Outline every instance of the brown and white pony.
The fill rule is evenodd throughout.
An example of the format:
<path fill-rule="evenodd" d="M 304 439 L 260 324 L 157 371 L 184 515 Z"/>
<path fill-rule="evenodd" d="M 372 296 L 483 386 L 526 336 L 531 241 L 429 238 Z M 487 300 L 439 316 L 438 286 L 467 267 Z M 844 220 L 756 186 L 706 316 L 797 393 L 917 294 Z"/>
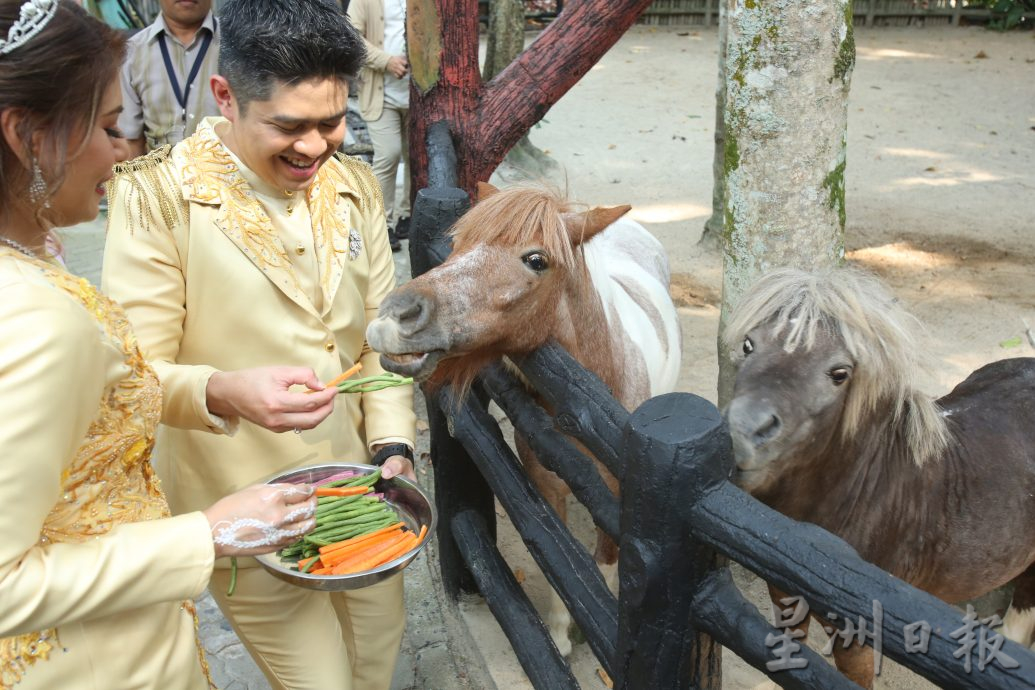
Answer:
<path fill-rule="evenodd" d="M 503 356 L 528 353 L 553 338 L 612 389 L 617 400 L 630 410 L 651 396 L 674 390 L 679 370 L 681 340 L 677 313 L 668 293 L 669 271 L 663 248 L 641 225 L 623 217 L 630 207 L 595 208 L 579 212 L 561 195 L 539 186 L 520 186 L 502 190 L 480 183 L 479 200 L 453 227 L 453 252 L 445 263 L 396 289 L 382 303 L 378 318 L 369 324 L 366 338 L 373 349 L 381 353 L 384 368 L 422 380 L 451 383 L 464 391 L 484 365 Z M 566 516 L 567 485 L 541 466 L 529 449 L 518 440 L 518 452 L 531 479 L 563 520 Z M 571 619 L 556 595 L 551 606 L 549 628 L 562 654 L 571 652 L 567 629 Z M 598 564 L 614 566 L 618 547 L 599 531 L 595 556 Z M 610 489 L 617 493 L 618 481 L 597 463 Z"/>
<path fill-rule="evenodd" d="M 866 560 L 949 603 L 972 599 L 1013 580 L 1017 584 L 1003 633 L 1022 644 L 1031 645 L 1035 608 L 1035 358 L 1000 360 L 974 372 L 947 395 L 935 401 L 918 390 L 918 377 L 925 369 L 925 347 L 916 322 L 873 276 L 845 267 L 817 274 L 782 268 L 761 278 L 737 305 L 723 338 L 740 353 L 733 398 L 725 412 L 733 439 L 738 483 L 762 502 L 795 519 L 814 523 L 845 539 Z M 872 650 L 857 645 L 846 650 L 835 648 L 836 665 L 863 688 L 872 686 Z"/>

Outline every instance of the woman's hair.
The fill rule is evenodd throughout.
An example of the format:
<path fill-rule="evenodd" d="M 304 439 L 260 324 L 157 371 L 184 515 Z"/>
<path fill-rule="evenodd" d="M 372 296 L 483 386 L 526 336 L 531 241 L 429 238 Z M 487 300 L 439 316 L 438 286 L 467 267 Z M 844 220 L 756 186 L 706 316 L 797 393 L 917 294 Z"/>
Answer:
<path fill-rule="evenodd" d="M 67 148 L 94 126 L 104 92 L 117 77 L 124 54 L 125 39 L 122 34 L 96 19 L 70 0 L 58 0 L 59 4 L 55 14 L 40 32 L 25 43 L 0 56 L 0 112 L 10 108 L 24 113 L 17 135 L 27 151 L 31 152 L 33 136 L 38 136 L 37 158 L 43 162 L 41 166 L 49 195 L 61 185 L 67 160 L 78 153 Z M 33 174 L 21 161 L 4 137 L 0 135 L 0 219 L 7 213 L 14 199 L 25 197 Z M 5 37 L 20 14 L 24 0 L 0 0 L 0 38 Z"/>
<path fill-rule="evenodd" d="M 227 79 L 243 113 L 250 101 L 264 101 L 270 98 L 275 87 L 296 84 L 313 79 L 337 79 L 344 83 L 359 72 L 365 58 L 365 48 L 361 37 L 349 21 L 336 0 L 225 0 L 220 11 L 220 37 L 219 73 Z"/>

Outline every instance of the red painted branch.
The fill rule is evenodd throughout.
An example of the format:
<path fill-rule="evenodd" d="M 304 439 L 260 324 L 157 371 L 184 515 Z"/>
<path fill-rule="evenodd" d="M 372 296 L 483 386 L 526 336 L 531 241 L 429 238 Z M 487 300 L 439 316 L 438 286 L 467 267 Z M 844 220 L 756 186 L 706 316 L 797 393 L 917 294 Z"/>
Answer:
<path fill-rule="evenodd" d="M 652 0 L 585 0 L 566 4 L 563 12 L 522 55 L 488 84 L 483 93 L 476 120 L 463 127 L 466 153 L 461 159 L 461 186 L 468 187 L 479 179 L 486 179 L 509 151 L 549 109 L 558 100 L 592 68 L 635 21 Z"/>

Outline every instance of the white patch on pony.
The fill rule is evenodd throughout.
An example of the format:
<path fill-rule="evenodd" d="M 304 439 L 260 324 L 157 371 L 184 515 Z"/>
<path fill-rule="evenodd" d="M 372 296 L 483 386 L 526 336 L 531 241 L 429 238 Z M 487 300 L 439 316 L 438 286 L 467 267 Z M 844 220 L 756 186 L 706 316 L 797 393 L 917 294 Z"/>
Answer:
<path fill-rule="evenodd" d="M 448 281 L 450 296 L 450 311 L 461 314 L 468 314 L 471 310 L 473 304 L 485 295 L 485 285 L 481 282 L 482 278 L 475 269 L 487 260 L 488 248 L 483 245 L 476 245 L 469 250 L 459 255 L 438 267 L 436 280 L 440 283 Z"/>
<path fill-rule="evenodd" d="M 567 657 L 572 653 L 572 645 L 568 633 L 571 621 L 570 615 L 563 601 L 555 591 L 551 588 L 551 598 L 547 624 L 552 639 L 562 656 Z"/>
<path fill-rule="evenodd" d="M 670 276 L 666 254 L 660 242 L 641 225 L 624 216 L 583 245 L 588 270 L 603 304 L 610 328 L 620 327 L 641 354 L 649 377 L 651 396 L 674 391 L 679 373 L 681 352 L 681 332 L 677 313 L 668 291 Z M 640 304 L 619 282 L 637 286 L 639 293 L 649 300 L 649 305 Z M 659 333 L 657 324 L 650 317 L 651 312 L 657 312 L 662 320 L 663 333 Z M 615 313 L 621 324 L 611 323 Z"/>
<path fill-rule="evenodd" d="M 999 631 L 1003 636 L 1026 647 L 1030 647 L 1035 640 L 1035 607 L 1019 611 L 1011 606 L 1006 613 L 1002 627 Z"/>

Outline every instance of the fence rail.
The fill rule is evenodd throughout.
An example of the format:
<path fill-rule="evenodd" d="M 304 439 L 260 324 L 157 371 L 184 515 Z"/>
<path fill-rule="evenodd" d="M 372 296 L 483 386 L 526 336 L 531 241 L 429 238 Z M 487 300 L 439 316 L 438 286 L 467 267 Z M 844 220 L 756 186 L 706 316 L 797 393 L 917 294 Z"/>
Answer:
<path fill-rule="evenodd" d="M 991 16 L 989 9 L 980 3 L 963 0 L 853 0 L 853 17 L 855 26 L 884 26 L 904 24 L 945 24 L 958 25 L 964 21 L 982 23 L 988 21 Z M 719 5 L 726 0 L 656 0 L 641 14 L 640 23 L 651 25 L 697 25 L 710 26 L 718 24 Z"/>

